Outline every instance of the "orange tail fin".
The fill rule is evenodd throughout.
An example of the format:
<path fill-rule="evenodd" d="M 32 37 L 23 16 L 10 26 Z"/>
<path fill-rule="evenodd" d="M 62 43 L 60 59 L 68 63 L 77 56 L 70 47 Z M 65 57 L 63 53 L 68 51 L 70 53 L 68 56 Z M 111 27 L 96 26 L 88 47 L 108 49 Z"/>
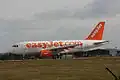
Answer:
<path fill-rule="evenodd" d="M 105 22 L 99 22 L 98 24 L 93 30 L 90 34 L 86 39 L 87 40 L 102 40 L 104 29 Z"/>

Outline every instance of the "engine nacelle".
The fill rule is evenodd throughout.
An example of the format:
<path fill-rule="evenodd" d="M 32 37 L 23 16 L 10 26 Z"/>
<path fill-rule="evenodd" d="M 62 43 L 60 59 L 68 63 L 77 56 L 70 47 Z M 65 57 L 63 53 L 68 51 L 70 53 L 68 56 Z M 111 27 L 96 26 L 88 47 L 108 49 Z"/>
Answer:
<path fill-rule="evenodd" d="M 44 50 L 40 51 L 40 56 L 43 57 L 52 57 L 53 56 L 52 51 L 48 50 Z"/>

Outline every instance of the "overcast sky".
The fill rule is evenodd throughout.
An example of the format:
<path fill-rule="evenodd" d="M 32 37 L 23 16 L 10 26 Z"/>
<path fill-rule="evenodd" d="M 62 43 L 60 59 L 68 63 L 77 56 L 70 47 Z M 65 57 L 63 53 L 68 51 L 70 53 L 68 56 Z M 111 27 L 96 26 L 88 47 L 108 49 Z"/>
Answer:
<path fill-rule="evenodd" d="M 0 52 L 4 52 L 10 49 L 11 45 L 17 42 L 33 40 L 51 40 L 78 39 L 84 39 L 91 31 L 99 21 L 106 21 L 104 37 L 105 40 L 110 40 L 112 44 L 107 45 L 107 47 L 116 47 L 114 46 L 120 47 L 120 40 L 119 36 L 120 32 L 120 0 L 0 0 L 0 48 Z"/>

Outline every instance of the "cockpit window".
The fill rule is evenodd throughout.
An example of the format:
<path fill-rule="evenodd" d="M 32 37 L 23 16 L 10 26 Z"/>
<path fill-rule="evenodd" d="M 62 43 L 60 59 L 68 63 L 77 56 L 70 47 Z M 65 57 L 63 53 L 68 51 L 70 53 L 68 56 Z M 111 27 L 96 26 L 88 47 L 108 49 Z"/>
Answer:
<path fill-rule="evenodd" d="M 18 47 L 18 45 L 14 45 L 11 47 Z"/>

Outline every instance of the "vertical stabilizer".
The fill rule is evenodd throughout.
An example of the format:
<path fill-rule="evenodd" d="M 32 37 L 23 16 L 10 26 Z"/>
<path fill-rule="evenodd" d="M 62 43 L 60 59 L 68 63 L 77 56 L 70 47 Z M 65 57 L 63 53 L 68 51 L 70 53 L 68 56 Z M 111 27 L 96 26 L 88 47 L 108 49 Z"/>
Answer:
<path fill-rule="evenodd" d="M 105 22 L 99 22 L 97 25 L 90 34 L 85 40 L 102 40 L 103 36 L 104 28 Z"/>

